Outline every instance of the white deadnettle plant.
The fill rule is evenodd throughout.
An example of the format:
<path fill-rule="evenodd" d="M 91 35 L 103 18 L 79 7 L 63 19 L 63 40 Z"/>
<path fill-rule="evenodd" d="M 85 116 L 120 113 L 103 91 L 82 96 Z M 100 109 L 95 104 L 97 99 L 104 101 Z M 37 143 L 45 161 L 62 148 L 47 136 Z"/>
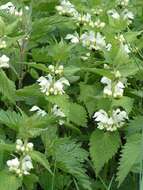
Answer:
<path fill-rule="evenodd" d="M 110 9 L 112 10 L 108 10 L 107 13 L 109 16 L 116 20 L 120 20 L 121 19 L 126 20 L 128 24 L 132 23 L 132 21 L 134 18 L 134 14 L 130 11 L 128 9 L 124 9 L 121 13 L 120 15 L 116 9 Z"/>
<path fill-rule="evenodd" d="M 80 41 L 80 37 L 78 33 L 76 32 L 73 34 L 66 34 L 68 35 L 64 38 L 71 41 L 71 43 L 76 44 L 78 44 Z"/>
<path fill-rule="evenodd" d="M 22 16 L 23 12 L 21 11 L 23 10 L 17 11 L 15 5 L 11 2 L 9 2 L 5 4 L 0 6 L 0 10 L 5 11 L 10 14 L 17 16 Z"/>
<path fill-rule="evenodd" d="M 105 38 L 106 37 L 102 35 L 98 31 L 96 35 L 94 31 L 91 31 L 83 33 L 79 38 L 79 36 L 76 32 L 75 35 L 69 34 L 64 38 L 67 39 L 71 41 L 71 43 L 75 43 L 76 44 L 80 42 L 82 43 L 83 47 L 85 47 L 89 49 L 90 50 L 94 49 L 95 50 L 105 50 L 110 51 L 112 47 L 112 45 L 110 43 L 106 44 Z"/>
<path fill-rule="evenodd" d="M 102 77 L 101 82 L 102 83 L 107 85 L 105 86 L 103 91 L 104 95 L 109 96 L 113 96 L 115 98 L 121 98 L 123 96 L 124 90 L 125 87 L 123 83 L 119 80 L 112 81 L 112 80 L 106 77 Z"/>
<path fill-rule="evenodd" d="M 129 0 L 117 0 L 118 5 L 124 6 L 128 6 L 129 2 Z"/>
<path fill-rule="evenodd" d="M 106 22 L 102 22 L 100 19 L 97 19 L 94 23 L 94 25 L 95 27 L 100 29 L 104 28 L 106 24 L 104 23 Z"/>
<path fill-rule="evenodd" d="M 0 49 L 6 48 L 7 46 L 6 41 L 1 39 L 0 40 Z"/>
<path fill-rule="evenodd" d="M 46 111 L 44 110 L 43 110 L 37 106 L 36 105 L 34 106 L 30 109 L 30 111 L 35 112 L 37 112 L 35 113 L 39 116 L 45 117 L 43 116 L 47 115 Z"/>
<path fill-rule="evenodd" d="M 112 111 L 112 112 L 109 116 L 108 113 L 106 111 L 102 110 L 102 109 L 96 112 L 95 113 L 93 117 L 94 119 L 97 123 L 97 128 L 101 130 L 111 131 L 111 132 L 115 131 L 119 128 L 120 128 L 124 125 L 126 120 L 128 120 L 128 116 L 126 112 L 125 111 L 121 111 L 118 107 L 118 109 Z"/>
<path fill-rule="evenodd" d="M 70 86 L 70 84 L 68 80 L 64 77 L 61 77 L 62 74 L 63 76 L 64 69 L 62 65 L 58 66 L 59 67 L 55 67 L 51 65 L 47 68 L 49 68 L 50 75 L 49 73 L 46 77 L 41 76 L 37 81 L 39 83 L 41 92 L 46 94 L 47 96 L 52 95 L 61 95 L 65 93 L 64 88 L 66 86 Z"/>
<path fill-rule="evenodd" d="M 120 42 L 120 46 L 124 53 L 125 52 L 127 54 L 131 53 L 131 49 L 130 44 L 128 44 L 127 45 L 126 40 L 122 34 L 115 36 L 115 40 L 116 39 Z"/>
<path fill-rule="evenodd" d="M 5 56 L 7 55 L 2 55 L 0 58 L 0 68 L 9 68 L 9 59 L 10 61 L 9 57 Z"/>
<path fill-rule="evenodd" d="M 91 25 L 93 23 L 91 19 L 91 15 L 89 13 L 83 14 L 78 13 L 74 15 L 73 19 L 78 22 L 75 24 L 80 25 L 87 25 L 87 24 Z"/>
<path fill-rule="evenodd" d="M 61 15 L 73 16 L 77 14 L 77 12 L 74 5 L 67 0 L 61 0 L 61 2 L 59 6 L 56 6 L 56 9 L 59 13 Z"/>
<path fill-rule="evenodd" d="M 51 111 L 53 114 L 54 115 L 57 117 L 62 118 L 60 119 L 59 120 L 59 125 L 63 125 L 65 122 L 65 120 L 64 120 L 66 116 L 65 115 L 63 111 L 56 105 L 54 105 Z"/>
<path fill-rule="evenodd" d="M 16 157 L 13 159 L 7 161 L 7 165 L 9 169 L 10 172 L 14 173 L 20 177 L 24 175 L 30 175 L 31 168 L 32 170 L 33 168 L 32 160 L 31 157 L 27 154 L 33 150 L 33 143 L 30 142 L 25 144 L 21 139 L 17 139 L 16 144 L 16 152 L 19 153 L 20 157 L 21 158 Z"/>

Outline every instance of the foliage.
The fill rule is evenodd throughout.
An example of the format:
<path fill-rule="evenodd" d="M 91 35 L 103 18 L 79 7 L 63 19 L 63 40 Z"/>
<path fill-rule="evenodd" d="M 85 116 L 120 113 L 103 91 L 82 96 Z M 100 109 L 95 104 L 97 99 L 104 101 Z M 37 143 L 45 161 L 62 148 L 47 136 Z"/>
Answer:
<path fill-rule="evenodd" d="M 143 189 L 143 125 L 143 76 L 143 42 L 143 30 L 142 26 L 143 18 L 143 0 L 137 0 L 38 0 L 26 0 L 16 1 L 0 0 L 0 7 L 0 131 L 0 190 L 110 190 Z"/>

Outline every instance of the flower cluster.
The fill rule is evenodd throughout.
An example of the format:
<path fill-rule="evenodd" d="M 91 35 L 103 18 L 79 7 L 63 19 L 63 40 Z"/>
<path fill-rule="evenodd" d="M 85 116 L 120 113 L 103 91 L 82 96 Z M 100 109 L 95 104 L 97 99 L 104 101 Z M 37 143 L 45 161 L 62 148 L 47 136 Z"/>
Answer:
<path fill-rule="evenodd" d="M 77 43 L 81 42 L 83 46 L 88 48 L 90 50 L 94 49 L 95 50 L 105 50 L 110 51 L 110 50 L 112 46 L 111 44 L 106 44 L 105 37 L 106 36 L 102 36 L 101 33 L 97 32 L 96 36 L 95 33 L 96 32 L 90 31 L 91 32 L 87 32 L 83 33 L 79 38 L 79 36 L 76 32 L 75 35 L 69 34 L 67 35 L 65 39 L 67 39 L 71 41 L 73 43 Z"/>
<path fill-rule="evenodd" d="M 35 113 L 39 116 L 45 117 L 44 116 L 48 114 L 43 110 L 37 106 L 36 105 L 34 106 L 30 109 L 30 111 L 35 112 L 37 112 Z"/>
<path fill-rule="evenodd" d="M 77 12 L 73 4 L 72 4 L 67 0 L 61 0 L 61 2 L 59 6 L 56 6 L 56 9 L 59 13 L 61 15 L 74 16 L 76 13 L 77 15 Z"/>
<path fill-rule="evenodd" d="M 14 173 L 20 177 L 24 175 L 30 175 L 31 168 L 32 170 L 33 168 L 32 160 L 31 158 L 28 154 L 29 152 L 33 150 L 33 143 L 29 143 L 31 142 L 25 144 L 21 141 L 23 140 L 17 139 L 16 144 L 16 152 L 19 153 L 20 157 L 21 158 L 16 157 L 13 159 L 7 161 L 7 165 L 9 169 L 9 171 Z"/>
<path fill-rule="evenodd" d="M 119 98 L 123 96 L 124 89 L 125 87 L 123 83 L 119 80 L 118 79 L 114 81 L 113 81 L 110 79 L 104 76 L 103 78 L 102 76 L 101 83 L 106 84 L 106 86 L 104 88 L 103 93 L 108 96 L 113 96 L 115 98 Z M 116 75 L 117 77 L 121 75 Z M 118 73 L 120 74 L 119 71 Z"/>
<path fill-rule="evenodd" d="M 0 39 L 0 49 L 6 48 L 7 47 L 6 42 L 5 40 Z"/>
<path fill-rule="evenodd" d="M 57 75 L 62 75 L 64 71 L 64 69 L 63 65 L 61 65 L 56 67 L 53 65 L 49 65 L 49 67 L 48 68 L 51 73 Z"/>
<path fill-rule="evenodd" d="M 130 44 L 127 44 L 125 39 L 123 35 L 121 34 L 116 36 L 115 35 L 115 39 L 117 39 L 120 43 L 121 48 L 123 51 L 124 52 L 127 54 L 128 54 L 132 51 L 131 50 Z"/>
<path fill-rule="evenodd" d="M 124 9 L 121 13 L 121 14 L 118 13 L 116 9 L 110 9 L 112 10 L 108 10 L 107 13 L 109 16 L 116 20 L 118 20 L 122 19 L 126 21 L 127 21 L 128 24 L 132 23 L 132 21 L 134 18 L 134 14 L 130 11 L 128 9 Z"/>
<path fill-rule="evenodd" d="M 20 152 L 24 154 L 25 154 L 33 150 L 33 143 L 30 142 L 25 144 L 21 141 L 23 140 L 17 139 L 16 144 L 16 152 Z"/>
<path fill-rule="evenodd" d="M 2 55 L 0 58 L 0 68 L 9 68 L 9 59 L 10 61 L 9 57 L 5 56 L 7 55 Z"/>
<path fill-rule="evenodd" d="M 10 14 L 17 16 L 22 16 L 23 12 L 22 14 L 22 10 L 18 11 L 17 9 L 16 11 L 16 8 L 12 2 L 9 2 L 5 4 L 0 6 L 0 10 L 5 11 Z"/>
<path fill-rule="evenodd" d="M 51 65 L 49 67 L 50 74 L 49 74 L 45 77 L 42 76 L 37 80 L 41 88 L 40 87 L 41 92 L 46 94 L 47 96 L 52 95 L 61 95 L 65 93 L 64 89 L 65 85 L 70 86 L 70 84 L 68 80 L 64 77 L 61 77 L 61 76 L 63 73 L 63 68 L 64 70 L 63 66 L 59 66 L 58 68 Z M 60 77 L 62 78 L 59 78 Z"/>
<path fill-rule="evenodd" d="M 119 128 L 120 128 L 124 125 L 126 120 L 128 120 L 128 116 L 126 112 L 125 111 L 121 111 L 118 107 L 118 109 L 112 111 L 111 115 L 109 116 L 107 112 L 103 110 L 102 109 L 97 112 L 96 111 L 93 117 L 94 119 L 97 123 L 97 128 L 101 130 L 112 131 L 110 132 L 115 131 Z"/>
<path fill-rule="evenodd" d="M 59 125 L 63 125 L 65 121 L 64 120 L 65 116 L 66 117 L 63 111 L 56 105 L 54 105 L 51 111 L 53 114 L 54 116 L 55 114 L 55 116 L 60 118 L 59 121 Z"/>
<path fill-rule="evenodd" d="M 117 4 L 123 6 L 128 6 L 129 2 L 129 0 L 117 0 Z"/>

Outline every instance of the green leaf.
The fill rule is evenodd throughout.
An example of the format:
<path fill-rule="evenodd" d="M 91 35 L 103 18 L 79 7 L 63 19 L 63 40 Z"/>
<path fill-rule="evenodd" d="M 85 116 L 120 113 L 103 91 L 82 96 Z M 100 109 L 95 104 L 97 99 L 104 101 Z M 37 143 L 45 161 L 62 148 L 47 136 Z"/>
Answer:
<path fill-rule="evenodd" d="M 9 173 L 3 170 L 3 171 L 0 172 L 0 189 L 3 190 L 3 189 L 6 190 L 18 190 L 21 185 L 22 185 L 21 178 L 16 177 L 16 176 Z"/>
<path fill-rule="evenodd" d="M 23 117 L 18 113 L 14 112 L 16 111 L 12 111 L 6 110 L 8 111 L 0 110 L 0 123 L 5 125 L 10 128 L 14 130 L 18 130 L 18 129 L 20 125 L 20 123 Z"/>
<path fill-rule="evenodd" d="M 11 103 L 14 103 L 15 101 L 15 85 L 6 75 L 4 71 L 0 69 L 0 93 L 2 93 L 2 95 L 8 99 Z"/>
<path fill-rule="evenodd" d="M 120 160 L 120 164 L 118 170 L 117 176 L 117 180 L 119 183 L 118 185 L 120 186 L 128 174 L 131 170 L 133 166 L 136 162 L 140 160 L 140 155 L 141 157 L 143 147 L 142 143 L 142 139 L 141 134 L 136 134 L 134 135 L 130 135 L 132 136 L 128 137 L 127 141 L 122 150 L 122 152 Z"/>
<path fill-rule="evenodd" d="M 85 127 L 87 122 L 87 114 L 83 106 L 80 105 L 75 103 L 70 103 L 69 112 L 69 117 L 68 115 L 69 120 L 73 122 L 75 124 L 79 126 L 81 126 Z"/>
<path fill-rule="evenodd" d="M 15 145 L 13 144 L 7 144 L 3 142 L 0 142 L 0 150 L 9 152 L 13 152 L 15 149 Z"/>
<path fill-rule="evenodd" d="M 94 165 L 96 170 L 97 175 L 98 174 L 100 170 L 101 170 L 105 163 L 106 163 L 114 156 L 118 149 L 120 145 L 120 137 L 118 133 L 119 132 L 112 132 L 114 133 L 104 132 L 99 130 L 95 130 L 92 134 L 90 140 L 90 154 Z"/>
<path fill-rule="evenodd" d="M 56 166 L 63 171 L 70 174 L 75 178 L 77 179 L 79 185 L 85 189 L 87 190 L 91 190 L 91 185 L 89 179 L 90 178 L 86 175 L 86 171 L 84 167 L 83 163 L 87 160 L 88 154 L 82 147 L 81 149 L 81 144 L 76 142 L 77 141 L 69 138 L 59 138 L 61 139 L 57 139 L 54 146 L 53 157 L 54 157 L 56 162 Z"/>
<path fill-rule="evenodd" d="M 34 161 L 37 162 L 47 169 L 49 172 L 50 173 L 52 174 L 52 171 L 51 171 L 49 162 L 44 154 L 41 153 L 37 151 L 34 151 L 30 153 L 31 156 Z"/>
<path fill-rule="evenodd" d="M 121 97 L 123 98 L 118 99 L 114 99 L 112 102 L 112 106 L 115 107 L 113 106 L 117 107 L 121 107 L 125 109 L 127 113 L 130 113 L 131 112 L 133 107 L 134 99 L 126 96 Z"/>
<path fill-rule="evenodd" d="M 143 130 L 143 116 L 137 116 L 132 120 L 130 121 L 128 126 L 127 130 L 129 134 L 133 134 L 137 132 L 142 132 Z"/>

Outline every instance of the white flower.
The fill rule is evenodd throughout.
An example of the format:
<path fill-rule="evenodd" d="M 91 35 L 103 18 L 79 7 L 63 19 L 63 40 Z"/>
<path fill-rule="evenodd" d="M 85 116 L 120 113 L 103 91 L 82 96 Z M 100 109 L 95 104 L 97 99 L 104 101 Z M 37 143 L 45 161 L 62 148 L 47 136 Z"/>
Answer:
<path fill-rule="evenodd" d="M 95 33 L 93 31 L 87 32 L 86 32 L 82 34 L 80 40 L 81 38 L 82 44 L 84 47 L 88 47 L 90 49 L 95 49 L 95 41 L 96 41 L 95 37 Z"/>
<path fill-rule="evenodd" d="M 81 24 L 85 25 L 90 23 L 91 21 L 91 15 L 89 13 L 85 14 L 83 14 L 83 15 L 78 13 L 74 15 L 74 19 L 79 23 L 77 23 L 78 25 Z"/>
<path fill-rule="evenodd" d="M 94 22 L 95 27 L 100 28 L 106 27 L 105 26 L 105 22 L 101 22 L 99 18 L 96 22 Z"/>
<path fill-rule="evenodd" d="M 118 98 L 123 96 L 125 86 L 124 85 L 121 81 L 118 80 L 113 82 L 112 80 L 106 77 L 102 77 L 101 82 L 102 83 L 107 85 L 104 87 L 103 93 L 108 96 L 113 96 L 114 98 Z M 118 75 L 117 79 L 119 77 Z"/>
<path fill-rule="evenodd" d="M 96 50 L 98 50 L 102 49 L 106 47 L 105 37 L 103 36 L 98 32 L 96 36 Z"/>
<path fill-rule="evenodd" d="M 119 20 L 120 18 L 120 16 L 118 12 L 114 9 L 107 11 L 107 14 L 110 16 L 114 19 Z"/>
<path fill-rule="evenodd" d="M 90 57 L 90 53 L 89 52 L 84 55 L 86 56 L 81 56 L 81 58 L 84 62 L 85 61 Z"/>
<path fill-rule="evenodd" d="M 123 96 L 124 88 L 125 88 L 124 84 L 120 81 L 118 82 L 117 83 L 114 88 L 114 92 L 113 95 L 115 98 L 118 97 L 122 97 Z"/>
<path fill-rule="evenodd" d="M 8 166 L 10 171 L 14 172 L 19 168 L 20 164 L 20 163 L 17 157 L 11 160 L 8 160 L 7 162 L 7 166 Z"/>
<path fill-rule="evenodd" d="M 34 111 L 36 111 L 37 115 L 42 116 L 42 117 L 48 114 L 43 110 L 37 106 L 34 106 L 29 110 L 33 112 Z"/>
<path fill-rule="evenodd" d="M 55 116 L 60 117 L 65 117 L 65 115 L 60 108 L 56 105 L 54 105 L 52 109 L 52 112 Z"/>
<path fill-rule="evenodd" d="M 54 105 L 51 111 L 53 114 L 54 115 L 57 117 L 64 118 L 66 117 L 63 111 L 56 105 Z M 63 125 L 65 121 L 63 119 L 59 119 L 59 124 L 62 125 Z"/>
<path fill-rule="evenodd" d="M 118 5 L 124 6 L 128 6 L 129 2 L 129 0 L 119 0 L 117 1 Z"/>
<path fill-rule="evenodd" d="M 0 58 L 0 68 L 9 68 L 9 59 L 10 61 L 9 57 L 5 56 L 7 55 L 2 55 Z"/>
<path fill-rule="evenodd" d="M 26 149 L 27 152 L 32 151 L 34 146 L 33 143 L 29 142 L 28 142 L 25 149 Z"/>
<path fill-rule="evenodd" d="M 48 96 L 49 94 L 48 95 L 49 91 L 51 85 L 53 81 L 52 77 L 50 74 L 46 77 L 48 78 L 46 78 L 42 76 L 36 81 L 40 83 L 38 84 L 42 87 L 40 89 L 42 93 L 47 93 Z"/>
<path fill-rule="evenodd" d="M 128 44 L 121 44 L 121 48 L 122 48 L 124 52 L 128 54 L 132 52 L 131 51 L 130 48 Z"/>
<path fill-rule="evenodd" d="M 80 42 L 80 38 L 77 32 L 76 31 L 74 35 L 70 34 L 69 34 L 64 38 L 71 41 L 71 43 L 76 44 Z"/>
<path fill-rule="evenodd" d="M 91 9 L 92 13 L 98 15 L 100 15 L 103 11 L 103 9 L 99 7 L 95 8 L 97 9 Z"/>
<path fill-rule="evenodd" d="M 23 12 L 22 14 L 22 9 L 19 11 L 16 10 L 16 8 L 12 2 L 9 2 L 5 4 L 0 6 L 0 10 L 6 11 L 7 13 L 12 14 L 16 16 L 22 16 Z"/>
<path fill-rule="evenodd" d="M 70 86 L 69 81 L 65 78 L 63 77 L 56 81 L 55 82 L 53 78 L 50 74 L 46 77 L 48 78 L 42 77 L 40 77 L 37 81 L 40 83 L 38 84 L 42 87 L 40 89 L 43 94 L 44 92 L 47 96 L 51 94 L 56 95 L 60 94 L 61 95 L 65 93 L 64 88 L 65 85 Z"/>
<path fill-rule="evenodd" d="M 64 15 L 73 16 L 78 13 L 77 12 L 75 9 L 74 5 L 72 4 L 67 0 L 61 0 L 61 2 L 59 6 L 56 6 L 56 10 L 58 11 L 60 15 Z"/>
<path fill-rule="evenodd" d="M 29 172 L 32 168 L 33 170 L 33 166 L 31 158 L 29 155 L 26 155 L 23 159 L 21 164 L 21 168 L 23 172 L 24 175 L 29 175 L 30 173 Z"/>
<path fill-rule="evenodd" d="M 60 67 L 59 65 L 57 69 L 56 67 L 55 74 L 57 74 L 62 75 L 64 71 L 64 69 L 63 65 L 60 65 Z"/>
<path fill-rule="evenodd" d="M 126 40 L 125 39 L 123 35 L 121 34 L 116 36 L 115 35 L 115 39 L 119 40 L 121 43 L 125 43 Z"/>
<path fill-rule="evenodd" d="M 61 95 L 65 93 L 64 89 L 64 85 L 70 86 L 69 81 L 63 77 L 62 78 L 56 81 L 53 86 L 54 95 L 60 94 Z"/>
<path fill-rule="evenodd" d="M 0 49 L 5 48 L 6 48 L 7 44 L 6 46 L 6 41 L 0 39 Z"/>
<path fill-rule="evenodd" d="M 101 109 L 102 110 L 100 110 L 93 115 L 94 120 L 97 122 L 97 128 L 101 130 L 104 130 L 102 129 L 109 131 L 115 131 L 119 128 L 120 128 L 124 125 L 126 120 L 128 120 L 128 116 L 126 112 L 125 111 L 121 111 L 120 109 L 113 110 L 111 115 L 109 116 L 106 111 L 105 111 Z"/>
<path fill-rule="evenodd" d="M 133 20 L 134 18 L 134 14 L 130 11 L 127 9 L 125 9 L 122 13 L 123 19 L 125 20 L 130 19 L 128 20 Z"/>
<path fill-rule="evenodd" d="M 4 10 L 11 14 L 14 14 L 15 12 L 16 7 L 14 6 L 12 2 L 9 2 L 5 4 L 0 6 L 0 10 Z"/>

